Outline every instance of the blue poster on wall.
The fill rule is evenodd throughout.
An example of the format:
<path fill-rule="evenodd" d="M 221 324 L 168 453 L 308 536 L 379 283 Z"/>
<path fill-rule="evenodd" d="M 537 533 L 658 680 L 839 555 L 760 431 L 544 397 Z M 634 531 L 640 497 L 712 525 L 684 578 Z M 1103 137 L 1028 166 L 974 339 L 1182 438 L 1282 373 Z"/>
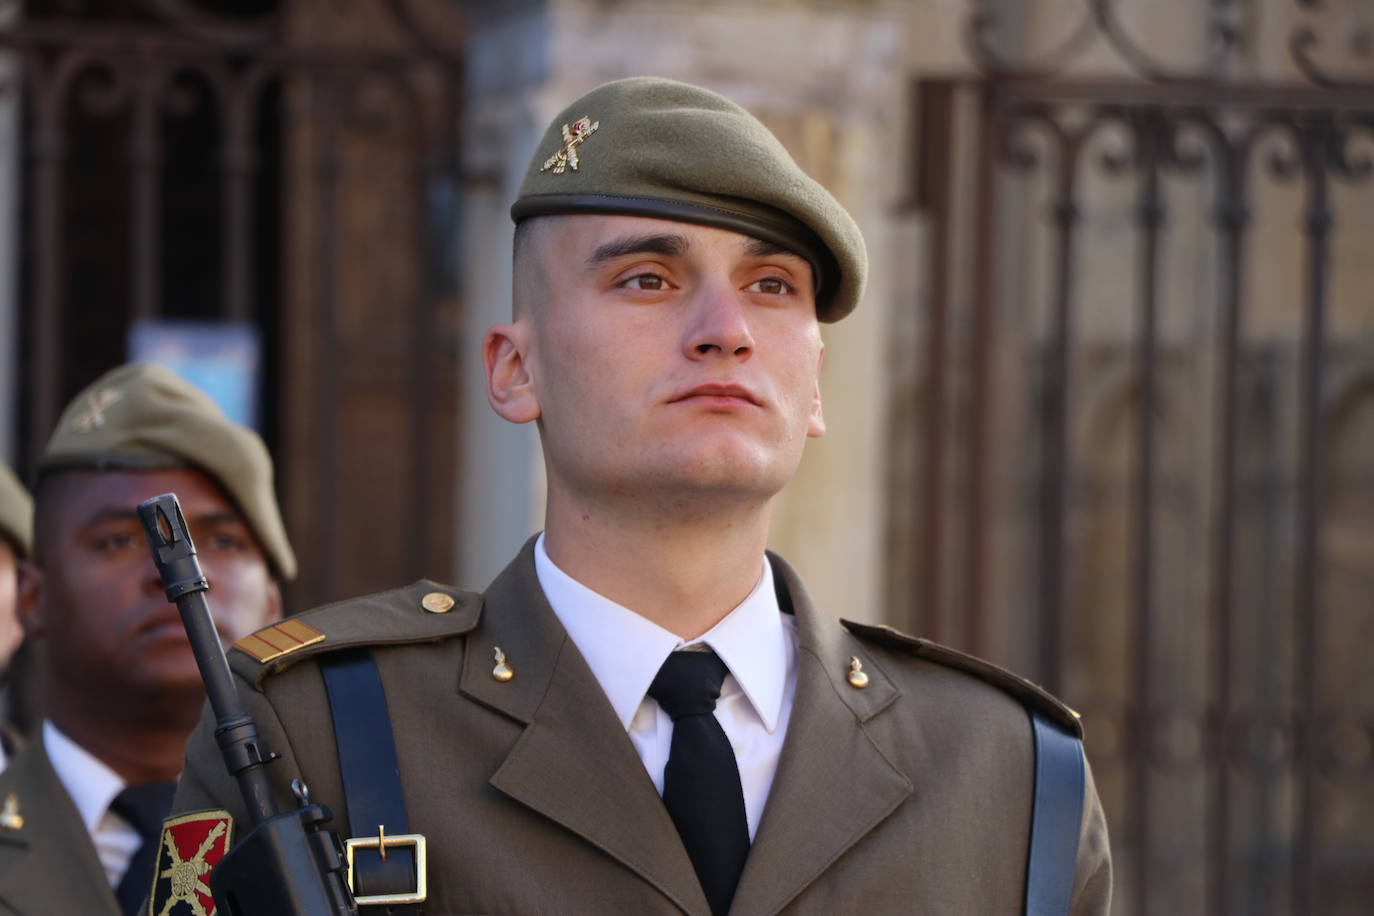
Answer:
<path fill-rule="evenodd" d="M 209 394 L 231 419 L 255 429 L 259 429 L 260 342 L 258 329 L 249 323 L 164 320 L 142 320 L 134 323 L 129 331 L 128 349 L 131 360 L 153 362 L 170 368 Z"/>

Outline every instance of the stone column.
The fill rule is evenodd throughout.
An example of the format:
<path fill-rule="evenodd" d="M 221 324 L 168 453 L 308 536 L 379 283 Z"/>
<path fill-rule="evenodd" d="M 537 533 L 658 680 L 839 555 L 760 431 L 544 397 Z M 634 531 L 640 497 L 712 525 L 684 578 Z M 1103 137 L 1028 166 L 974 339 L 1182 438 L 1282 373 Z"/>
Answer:
<path fill-rule="evenodd" d="M 541 96 L 547 77 L 550 22 L 545 3 L 480 3 L 468 11 L 470 27 L 462 131 L 463 186 L 461 231 L 462 299 L 465 304 L 458 365 L 460 409 L 462 418 L 457 549 L 457 581 L 467 588 L 482 588 L 507 564 L 527 537 L 543 525 L 543 462 L 534 425 L 514 426 L 498 417 L 486 402 L 481 340 L 487 327 L 511 319 L 512 231 L 508 210 L 547 119 L 558 110 Z"/>

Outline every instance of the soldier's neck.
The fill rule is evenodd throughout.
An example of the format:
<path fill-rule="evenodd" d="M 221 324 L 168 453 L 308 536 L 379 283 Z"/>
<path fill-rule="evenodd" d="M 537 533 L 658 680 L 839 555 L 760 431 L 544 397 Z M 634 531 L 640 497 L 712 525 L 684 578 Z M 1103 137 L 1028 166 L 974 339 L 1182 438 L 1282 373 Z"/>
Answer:
<path fill-rule="evenodd" d="M 545 548 L 556 566 L 585 586 L 689 641 L 704 634 L 746 598 L 759 582 L 770 517 L 769 505 L 733 513 L 710 513 L 691 518 L 617 513 L 574 505 L 551 499 L 546 514 Z"/>
<path fill-rule="evenodd" d="M 60 731 L 115 772 L 129 784 L 175 780 L 183 767 L 186 740 L 197 719 L 194 711 L 189 717 L 174 715 L 163 718 L 152 716 L 134 718 L 93 714 L 92 704 L 51 692 L 48 698 L 48 717 Z"/>

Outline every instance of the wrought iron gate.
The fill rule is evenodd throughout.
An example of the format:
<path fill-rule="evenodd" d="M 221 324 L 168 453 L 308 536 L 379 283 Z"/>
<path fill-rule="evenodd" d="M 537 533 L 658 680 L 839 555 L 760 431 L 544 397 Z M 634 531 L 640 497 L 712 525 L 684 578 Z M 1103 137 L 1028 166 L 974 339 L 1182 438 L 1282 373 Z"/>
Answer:
<path fill-rule="evenodd" d="M 999 16 L 985 12 L 970 20 L 969 43 L 983 78 L 923 81 L 918 88 L 916 199 L 930 226 L 924 377 L 893 423 L 911 425 L 923 466 L 907 488 L 918 509 L 903 542 L 917 548 L 893 596 L 916 593 L 912 627 L 1031 671 L 1082 711 L 1116 849 L 1119 913 L 1361 913 L 1374 896 L 1374 674 L 1368 659 L 1374 621 L 1374 270 L 1363 252 L 1373 239 L 1374 79 L 1330 72 L 1319 59 L 1331 41 L 1301 16 L 1322 6 L 1301 0 L 1288 48 L 1303 84 L 1250 84 L 1222 78 L 1246 36 L 1236 15 L 1212 20 L 1207 62 L 1185 73 L 1161 64 L 1129 36 L 1110 0 L 1087 0 L 1082 24 L 1043 62 L 1013 63 L 997 50 Z M 1121 79 L 1069 77 L 1055 72 L 1093 41 L 1112 48 L 1135 74 Z"/>

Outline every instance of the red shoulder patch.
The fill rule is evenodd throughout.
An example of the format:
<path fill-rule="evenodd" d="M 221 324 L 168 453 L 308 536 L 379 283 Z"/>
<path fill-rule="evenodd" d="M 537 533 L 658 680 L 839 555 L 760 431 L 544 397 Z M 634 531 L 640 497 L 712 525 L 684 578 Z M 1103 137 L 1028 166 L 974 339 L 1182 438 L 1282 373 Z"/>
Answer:
<path fill-rule="evenodd" d="M 226 810 L 216 809 L 188 813 L 164 820 L 160 847 L 146 916 L 215 916 L 215 905 L 209 885 L 210 872 L 231 847 L 232 819 Z"/>

